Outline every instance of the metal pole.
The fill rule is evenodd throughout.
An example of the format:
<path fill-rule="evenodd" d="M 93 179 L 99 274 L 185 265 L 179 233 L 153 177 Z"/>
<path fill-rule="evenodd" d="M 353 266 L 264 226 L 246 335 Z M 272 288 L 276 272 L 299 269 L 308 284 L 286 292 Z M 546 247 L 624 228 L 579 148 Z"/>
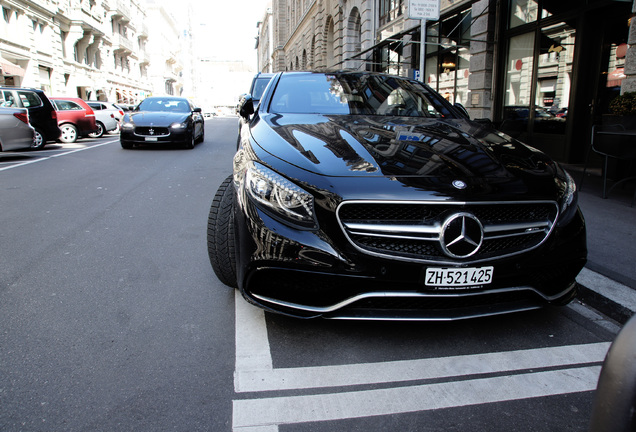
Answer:
<path fill-rule="evenodd" d="M 424 83 L 424 76 L 425 58 L 426 26 L 426 19 L 422 19 L 421 22 L 420 50 L 419 73 L 419 81 Z"/>

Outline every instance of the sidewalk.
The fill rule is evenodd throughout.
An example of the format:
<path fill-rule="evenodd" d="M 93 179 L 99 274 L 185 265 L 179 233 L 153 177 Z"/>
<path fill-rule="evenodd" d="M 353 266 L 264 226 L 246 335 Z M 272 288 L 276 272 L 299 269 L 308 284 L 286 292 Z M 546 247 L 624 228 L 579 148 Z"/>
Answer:
<path fill-rule="evenodd" d="M 602 181 L 598 170 L 588 173 L 581 186 L 582 170 L 572 167 L 566 167 L 576 181 L 579 189 L 579 205 L 585 218 L 587 227 L 588 263 L 576 280 L 581 284 L 579 299 L 622 324 L 626 323 L 629 318 L 636 313 L 636 205 L 630 207 L 634 192 L 635 182 L 629 182 L 614 189 L 607 199 L 602 199 Z M 614 183 L 608 180 L 608 189 Z"/>

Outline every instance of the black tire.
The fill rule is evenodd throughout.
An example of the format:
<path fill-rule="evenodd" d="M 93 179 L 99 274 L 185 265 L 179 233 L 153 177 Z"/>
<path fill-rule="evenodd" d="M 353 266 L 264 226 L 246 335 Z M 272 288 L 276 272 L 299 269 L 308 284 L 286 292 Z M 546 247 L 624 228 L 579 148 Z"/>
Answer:
<path fill-rule="evenodd" d="M 192 130 L 191 135 L 190 133 L 189 139 L 184 145 L 185 148 L 188 149 L 193 149 L 195 146 L 195 139 L 194 130 Z"/>
<path fill-rule="evenodd" d="M 201 134 L 197 142 L 201 143 L 204 142 L 205 135 L 205 131 L 203 126 L 202 129 Z"/>
<path fill-rule="evenodd" d="M 39 128 L 35 128 L 34 139 L 33 143 L 31 147 L 32 150 L 39 150 L 43 148 L 46 144 L 46 137 Z"/>
<path fill-rule="evenodd" d="M 232 176 L 228 176 L 219 187 L 212 202 L 208 219 L 207 237 L 209 258 L 213 269 L 219 280 L 226 285 L 235 288 L 237 287 L 235 238 L 234 223 L 234 198 L 235 191 L 232 182 Z"/>
<path fill-rule="evenodd" d="M 89 137 L 94 138 L 99 138 L 103 136 L 105 129 L 104 125 L 100 122 L 96 122 L 97 130 L 97 132 L 91 133 L 90 132 Z"/>

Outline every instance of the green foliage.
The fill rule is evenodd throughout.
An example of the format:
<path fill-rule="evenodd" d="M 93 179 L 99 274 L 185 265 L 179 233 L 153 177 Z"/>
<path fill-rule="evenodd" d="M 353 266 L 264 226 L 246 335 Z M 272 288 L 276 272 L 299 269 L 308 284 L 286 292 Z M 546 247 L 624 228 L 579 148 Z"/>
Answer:
<path fill-rule="evenodd" d="M 609 109 L 611 114 L 620 115 L 627 115 L 636 114 L 636 92 L 627 92 L 619 96 L 618 96 L 611 101 L 609 105 Z"/>

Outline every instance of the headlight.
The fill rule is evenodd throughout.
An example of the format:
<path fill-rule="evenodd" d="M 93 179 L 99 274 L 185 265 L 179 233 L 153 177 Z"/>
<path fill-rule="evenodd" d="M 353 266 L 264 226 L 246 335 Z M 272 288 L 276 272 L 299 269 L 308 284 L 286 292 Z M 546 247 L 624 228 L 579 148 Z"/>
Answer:
<path fill-rule="evenodd" d="M 309 229 L 317 227 L 314 212 L 314 200 L 313 196 L 290 181 L 271 170 L 257 163 L 249 162 L 245 178 L 245 188 L 260 208 L 278 220 Z"/>
<path fill-rule="evenodd" d="M 561 200 L 561 214 L 559 220 L 559 225 L 565 225 L 571 221 L 576 212 L 578 199 L 576 183 L 569 173 L 563 170 L 565 177 L 565 182 L 563 183 L 564 189 Z"/>
<path fill-rule="evenodd" d="M 134 128 L 134 124 L 130 122 L 123 122 L 121 126 L 121 128 L 126 129 L 130 129 Z"/>
<path fill-rule="evenodd" d="M 184 123 L 174 123 L 170 125 L 170 128 L 175 129 L 182 129 L 187 128 L 187 122 L 182 122 Z"/>

